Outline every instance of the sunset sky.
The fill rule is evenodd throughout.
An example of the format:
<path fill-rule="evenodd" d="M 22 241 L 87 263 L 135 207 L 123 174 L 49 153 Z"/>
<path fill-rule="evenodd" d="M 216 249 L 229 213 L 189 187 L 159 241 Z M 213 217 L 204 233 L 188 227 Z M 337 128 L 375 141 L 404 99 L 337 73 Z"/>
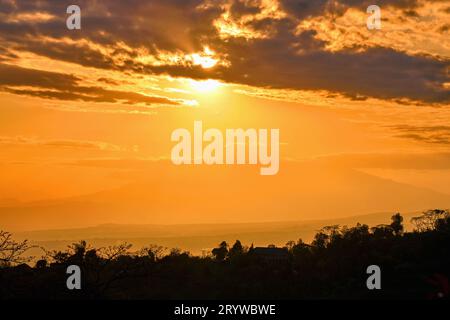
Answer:
<path fill-rule="evenodd" d="M 22 230 L 87 226 L 105 223 L 203 223 L 273 221 L 331 218 L 385 211 L 411 211 L 450 206 L 450 1 L 438 0 L 180 0 L 124 1 L 0 0 L 0 229 Z M 171 132 L 178 128 L 192 129 L 195 120 L 202 120 L 205 128 L 280 128 L 280 172 L 274 176 L 260 176 L 258 166 L 176 166 L 170 162 Z M 366 8 L 372 4 L 381 6 L 382 30 L 368 30 Z M 68 30 L 66 9 L 72 3 L 81 7 L 81 30 Z"/>

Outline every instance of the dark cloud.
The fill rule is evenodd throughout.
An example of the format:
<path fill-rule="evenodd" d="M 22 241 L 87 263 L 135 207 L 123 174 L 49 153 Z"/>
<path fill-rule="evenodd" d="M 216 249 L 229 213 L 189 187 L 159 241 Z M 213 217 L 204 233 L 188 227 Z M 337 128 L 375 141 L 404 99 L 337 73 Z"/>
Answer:
<path fill-rule="evenodd" d="M 344 14 L 348 8 L 359 8 L 364 11 L 366 11 L 367 7 L 374 4 L 379 6 L 380 8 L 393 7 L 399 8 L 407 10 L 411 10 L 419 5 L 419 0 L 380 0 L 376 1 L 370 0 L 313 0 L 315 1 L 307 0 L 280 0 L 281 7 L 289 14 L 298 19 L 302 19 L 326 14 L 330 14 L 337 16 Z"/>
<path fill-rule="evenodd" d="M 266 18 L 250 20 L 247 24 L 256 31 L 271 31 L 271 36 L 263 39 L 221 38 L 213 23 L 224 11 L 224 2 L 230 3 L 230 14 L 236 18 L 261 13 L 261 3 L 257 0 L 226 0 L 216 1 L 199 0 L 121 1 L 117 0 L 77 1 L 82 9 L 82 31 L 68 31 L 65 26 L 65 10 L 71 1 L 47 0 L 38 1 L 24 0 L 11 7 L 10 1 L 0 0 L 4 18 L 19 13 L 47 12 L 55 17 L 51 20 L 39 22 L 10 22 L 6 19 L 0 19 L 0 41 L 12 49 L 29 51 L 55 59 L 72 62 L 86 66 L 146 74 L 161 74 L 199 79 L 213 78 L 229 82 L 269 88 L 308 90 L 324 90 L 345 95 L 358 100 L 370 97 L 396 100 L 401 99 L 444 104 L 450 102 L 450 92 L 442 85 L 449 81 L 448 69 L 450 61 L 421 56 L 413 56 L 387 48 L 365 48 L 363 43 L 358 49 L 335 52 L 326 51 L 323 42 L 316 39 L 314 31 L 306 31 L 300 34 L 294 32 L 299 20 L 312 16 L 325 15 L 331 12 L 341 14 L 351 7 L 365 9 L 372 2 L 363 0 L 280 0 L 281 8 L 289 14 L 287 18 L 279 19 Z M 209 45 L 229 61 L 229 66 L 220 65 L 208 70 L 189 64 L 168 65 L 163 63 L 156 66 L 137 62 L 138 48 L 145 48 L 151 55 L 161 51 L 185 54 L 202 51 L 205 45 Z M 381 6 L 393 6 L 405 11 L 414 10 L 420 3 L 415 0 L 388 0 L 376 3 Z M 111 48 L 111 53 L 106 54 L 89 45 L 86 41 Z M 97 100 L 112 100 L 111 92 L 102 92 Z M 60 42 L 44 42 L 42 36 L 60 39 Z M 57 94 L 42 91 L 42 96 L 53 96 Z M 78 90 L 70 93 L 74 95 L 86 95 Z M 63 38 L 85 41 L 64 42 Z M 69 97 L 68 93 L 57 93 L 62 97 Z M 135 97 L 130 97 L 129 102 L 134 101 Z M 124 43 L 126 47 L 117 44 Z"/>
<path fill-rule="evenodd" d="M 125 2 L 118 0 L 102 0 L 98 1 L 80 0 L 75 3 L 80 6 L 82 14 L 82 30 L 69 33 L 66 27 L 66 8 L 74 1 L 58 0 L 45 0 L 41 1 L 29 0 L 16 1 L 14 11 L 9 10 L 9 15 L 28 13 L 44 12 L 53 15 L 55 19 L 38 23 L 34 21 L 23 21 L 19 24 L 1 21 L 0 30 L 9 32 L 1 36 L 14 41 L 15 36 L 44 34 L 55 38 L 68 37 L 75 39 L 90 39 L 96 43 L 114 45 L 119 41 L 123 41 L 133 47 L 143 46 L 152 51 L 157 47 L 163 50 L 193 50 L 202 48 L 202 36 L 214 33 L 214 27 L 211 22 L 220 15 L 222 11 L 218 6 L 199 8 L 205 2 L 201 0 L 170 0 L 152 1 L 130 0 Z M 0 7 L 9 0 L 0 0 Z"/>
<path fill-rule="evenodd" d="M 329 2 L 328 0 L 319 0 L 315 1 L 301 0 L 281 0 L 280 3 L 283 10 L 289 14 L 297 18 L 302 19 L 308 17 L 323 14 Z"/>
<path fill-rule="evenodd" d="M 82 86 L 78 84 L 79 78 L 74 76 L 60 73 L 29 69 L 4 64 L 0 64 L 0 90 L 11 93 L 38 97 L 50 99 L 71 100 L 77 100 L 93 102 L 107 102 L 114 103 L 119 102 L 128 104 L 139 103 L 143 103 L 148 105 L 157 104 L 164 104 L 175 105 L 179 103 L 164 97 L 148 96 L 133 92 L 110 90 L 104 89 L 100 87 L 94 87 Z M 32 90 L 26 87 L 32 87 L 37 88 Z"/>
<path fill-rule="evenodd" d="M 232 50 L 237 55 L 233 58 L 230 54 L 230 60 L 234 68 L 225 70 L 222 77 L 229 81 L 264 87 L 315 90 L 325 89 L 334 92 L 339 92 L 349 96 L 366 96 L 384 99 L 405 98 L 429 102 L 450 102 L 450 91 L 444 89 L 442 84 L 450 80 L 446 70 L 448 63 L 427 57 L 411 56 L 389 49 L 381 48 L 375 48 L 360 52 L 348 50 L 333 53 L 325 51 L 315 50 L 303 53 L 297 53 L 298 49 L 305 47 L 301 41 L 295 46 L 287 47 L 282 38 L 267 40 L 256 41 L 249 45 L 247 43 L 235 44 Z M 259 56 L 258 60 L 253 58 Z"/>
<path fill-rule="evenodd" d="M 11 65 L 4 64 L 0 64 L 0 86 L 4 87 L 7 86 L 29 86 L 53 89 L 62 90 L 69 90 L 74 88 L 80 79 L 72 75 L 63 74 L 59 73 L 44 71 L 23 68 Z"/>
<path fill-rule="evenodd" d="M 339 3 L 346 5 L 350 7 L 361 7 L 365 9 L 370 5 L 375 4 L 382 8 L 390 6 L 404 9 L 415 8 L 419 6 L 420 0 L 378 0 L 374 2 L 373 0 L 338 0 Z M 428 2 L 437 2 L 441 0 L 428 0 Z M 331 2 L 333 1 L 328 1 Z"/>

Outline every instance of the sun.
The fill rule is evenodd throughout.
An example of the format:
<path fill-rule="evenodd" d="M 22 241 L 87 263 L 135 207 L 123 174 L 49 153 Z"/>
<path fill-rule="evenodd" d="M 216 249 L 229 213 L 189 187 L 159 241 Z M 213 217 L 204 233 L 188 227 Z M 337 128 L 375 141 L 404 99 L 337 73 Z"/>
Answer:
<path fill-rule="evenodd" d="M 202 56 L 198 54 L 193 54 L 192 57 L 194 65 L 199 65 L 204 69 L 208 69 L 213 67 L 217 64 L 218 60 L 208 56 Z"/>
<path fill-rule="evenodd" d="M 190 80 L 190 86 L 196 91 L 200 93 L 211 93 L 215 91 L 219 88 L 220 88 L 222 84 L 219 81 L 211 79 L 210 79 L 202 81 Z"/>
<path fill-rule="evenodd" d="M 191 54 L 189 57 L 193 64 L 196 65 L 200 66 L 204 69 L 208 69 L 212 68 L 217 65 L 219 61 L 215 56 L 215 52 L 208 47 L 206 46 L 203 51 L 204 52 Z"/>

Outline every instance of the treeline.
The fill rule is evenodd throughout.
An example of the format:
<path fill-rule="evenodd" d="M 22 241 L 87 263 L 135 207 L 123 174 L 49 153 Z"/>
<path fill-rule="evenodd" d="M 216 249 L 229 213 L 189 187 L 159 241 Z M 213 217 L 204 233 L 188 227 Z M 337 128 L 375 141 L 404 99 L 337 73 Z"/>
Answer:
<path fill-rule="evenodd" d="M 404 232 L 402 215 L 398 214 L 393 215 L 390 223 L 371 228 L 363 223 L 352 227 L 328 226 L 319 231 L 309 245 L 301 240 L 288 242 L 283 249 L 265 250 L 243 245 L 238 240 L 232 245 L 223 242 L 202 258 L 177 249 L 167 250 L 161 246 L 152 245 L 133 253 L 129 244 L 100 248 L 93 248 L 83 241 L 72 245 L 65 251 L 50 251 L 31 266 L 28 259 L 23 257 L 30 245 L 25 241 L 16 243 L 9 232 L 0 232 L 0 299 L 30 298 L 45 299 L 313 299 L 367 299 L 445 299 L 449 299 L 450 251 L 450 211 L 437 209 L 424 212 L 421 216 L 411 219 L 415 227 L 412 232 Z M 82 278 L 82 290 L 68 290 L 66 286 L 67 275 L 66 270 L 69 265 L 80 266 Z M 381 290 L 367 290 L 366 281 L 369 275 L 365 272 L 370 264 L 381 267 Z"/>

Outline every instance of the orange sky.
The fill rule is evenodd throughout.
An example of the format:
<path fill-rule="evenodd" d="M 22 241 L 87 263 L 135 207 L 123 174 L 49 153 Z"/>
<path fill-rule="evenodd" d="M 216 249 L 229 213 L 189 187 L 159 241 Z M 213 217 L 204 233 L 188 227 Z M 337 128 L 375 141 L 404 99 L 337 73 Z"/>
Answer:
<path fill-rule="evenodd" d="M 443 1 L 380 1 L 383 23 L 381 30 L 369 31 L 366 27 L 366 1 L 351 1 L 231 0 L 141 1 L 129 4 L 119 1 L 79 1 L 82 14 L 82 30 L 68 30 L 65 26 L 65 1 L 21 1 L 3 0 L 0 6 L 0 227 L 21 230 L 94 225 L 101 223 L 181 223 L 265 221 L 331 218 L 383 211 L 410 211 L 450 206 L 449 24 L 450 5 Z M 194 120 L 202 120 L 205 128 L 280 128 L 280 173 L 274 177 L 259 176 L 259 166 L 179 167 L 170 162 L 171 132 L 178 128 L 192 129 Z"/>

